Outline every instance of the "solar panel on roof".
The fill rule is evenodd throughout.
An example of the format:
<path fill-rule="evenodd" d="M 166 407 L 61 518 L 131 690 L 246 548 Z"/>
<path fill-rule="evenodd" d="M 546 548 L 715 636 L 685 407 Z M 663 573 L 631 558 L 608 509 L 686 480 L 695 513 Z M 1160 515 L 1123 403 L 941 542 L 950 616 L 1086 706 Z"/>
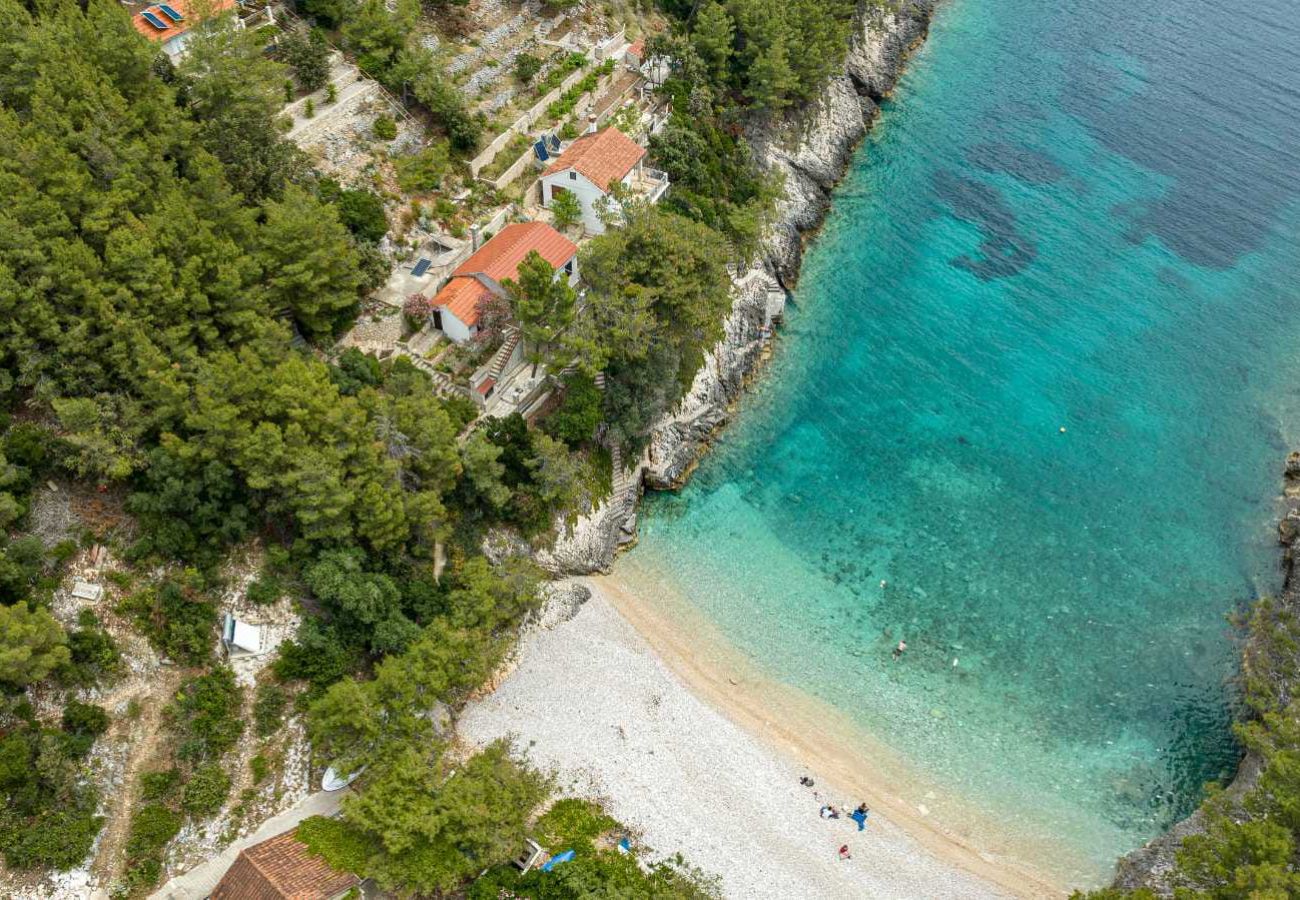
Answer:
<path fill-rule="evenodd" d="M 154 27 L 160 30 L 166 30 L 170 27 L 151 11 L 147 10 L 141 14 L 144 20 Z"/>
<path fill-rule="evenodd" d="M 156 6 L 169 20 L 178 23 L 182 22 L 185 18 L 178 11 L 168 4 L 163 3 Z"/>
<path fill-rule="evenodd" d="M 547 161 L 549 159 L 549 155 L 547 151 L 546 141 L 543 139 L 536 142 L 533 147 L 535 153 L 538 159 L 543 162 Z"/>
<path fill-rule="evenodd" d="M 547 137 L 551 151 L 559 152 L 561 145 L 561 141 L 556 135 L 552 134 Z"/>
<path fill-rule="evenodd" d="M 431 267 L 431 260 L 424 258 L 420 258 L 416 263 L 411 274 L 415 277 L 421 276 Z"/>

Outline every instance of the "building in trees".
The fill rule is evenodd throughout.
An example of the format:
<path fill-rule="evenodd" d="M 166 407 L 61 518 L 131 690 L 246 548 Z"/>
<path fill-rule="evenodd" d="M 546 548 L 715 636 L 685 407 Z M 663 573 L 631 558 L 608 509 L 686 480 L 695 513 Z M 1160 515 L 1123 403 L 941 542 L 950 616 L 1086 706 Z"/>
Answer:
<path fill-rule="evenodd" d="M 490 297 L 503 297 L 507 294 L 501 282 L 518 279 L 520 265 L 534 250 L 572 286 L 578 281 L 577 246 L 544 222 L 509 224 L 456 269 L 451 278 L 430 301 L 433 324 L 454 342 L 461 343 L 473 339 L 479 331 L 484 306 Z"/>
<path fill-rule="evenodd" d="M 541 180 L 542 204 L 549 209 L 565 192 L 576 196 L 581 205 L 583 226 L 591 233 L 602 234 L 610 215 L 618 215 L 619 201 L 617 195 L 621 190 L 652 203 L 657 202 L 669 186 L 668 177 L 662 173 L 643 166 L 646 150 L 615 128 L 611 127 L 579 137 L 546 169 Z"/>
<path fill-rule="evenodd" d="M 173 62 L 178 62 L 183 56 L 193 28 L 203 17 L 219 15 L 235 8 L 236 0 L 212 0 L 197 7 L 184 0 L 171 0 L 141 7 L 132 14 L 132 22 L 136 30 L 147 38 L 161 43 L 163 50 Z"/>
<path fill-rule="evenodd" d="M 361 883 L 355 874 L 338 871 L 318 855 L 312 853 L 297 837 L 296 828 L 244 849 L 211 894 L 212 900 L 282 900 L 332 900 L 346 896 Z"/>

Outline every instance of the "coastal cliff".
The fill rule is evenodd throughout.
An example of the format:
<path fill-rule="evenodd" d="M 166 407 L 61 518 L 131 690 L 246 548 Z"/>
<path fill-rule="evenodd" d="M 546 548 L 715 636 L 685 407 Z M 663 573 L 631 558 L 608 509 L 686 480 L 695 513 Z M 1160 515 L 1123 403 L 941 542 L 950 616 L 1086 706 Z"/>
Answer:
<path fill-rule="evenodd" d="M 1148 889 L 1161 897 L 1173 897 L 1175 886 L 1176 856 L 1187 837 L 1206 833 L 1207 817 L 1203 808 L 1199 809 L 1144 846 L 1120 858 L 1113 887 L 1126 890 Z M 1278 528 L 1279 543 L 1282 548 L 1283 587 L 1276 599 L 1278 611 L 1288 614 L 1300 609 L 1300 455 L 1300 451 L 1291 454 L 1286 463 L 1282 515 Z M 1270 636 L 1266 628 L 1252 628 L 1243 651 L 1242 667 L 1244 676 L 1264 679 L 1279 698 L 1280 705 L 1285 706 L 1300 690 L 1294 664 L 1278 666 L 1270 659 Z M 1231 783 L 1223 790 L 1226 799 L 1234 809 L 1258 785 L 1265 761 L 1258 752 L 1250 750 L 1244 756 Z M 1289 657 L 1294 651 L 1288 646 L 1282 652 Z"/>
<path fill-rule="evenodd" d="M 903 0 L 887 11 L 870 2 L 861 5 L 842 73 L 829 80 L 819 102 L 796 117 L 754 120 L 745 133 L 758 164 L 783 178 L 784 190 L 764 240 L 760 261 L 736 274 L 733 301 L 721 341 L 715 346 L 676 409 L 653 429 L 645 456 L 633 471 L 633 483 L 662 491 L 683 485 L 717 430 L 728 421 L 733 406 L 764 357 L 774 296 L 780 296 L 797 282 L 805 238 L 822 224 L 830 207 L 832 190 L 847 170 L 854 153 L 879 113 L 878 103 L 895 87 L 910 51 L 925 39 L 936 0 Z M 571 529 L 563 529 L 554 547 L 536 555 L 541 566 L 557 575 L 606 571 L 620 547 L 629 543 L 635 527 L 635 511 L 626 511 L 621 503 L 610 500 L 579 520 Z"/>

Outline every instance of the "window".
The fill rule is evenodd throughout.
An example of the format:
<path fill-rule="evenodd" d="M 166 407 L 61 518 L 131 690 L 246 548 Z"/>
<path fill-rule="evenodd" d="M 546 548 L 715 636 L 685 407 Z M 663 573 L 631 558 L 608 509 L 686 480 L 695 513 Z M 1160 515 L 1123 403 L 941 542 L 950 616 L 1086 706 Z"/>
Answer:
<path fill-rule="evenodd" d="M 571 259 L 565 263 L 563 269 L 566 274 L 571 275 L 573 274 L 574 261 Z"/>
<path fill-rule="evenodd" d="M 578 173 L 574 170 L 570 170 L 569 175 L 569 179 L 573 181 L 577 180 Z"/>

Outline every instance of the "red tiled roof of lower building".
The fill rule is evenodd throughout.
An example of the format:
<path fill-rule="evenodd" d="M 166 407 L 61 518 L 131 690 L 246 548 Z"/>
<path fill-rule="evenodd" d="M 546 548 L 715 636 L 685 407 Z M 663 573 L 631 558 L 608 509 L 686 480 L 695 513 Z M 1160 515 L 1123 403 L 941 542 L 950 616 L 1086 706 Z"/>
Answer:
<path fill-rule="evenodd" d="M 519 265 L 531 251 L 535 250 L 553 267 L 560 268 L 577 254 L 577 246 L 543 221 L 509 224 L 454 271 L 455 276 L 483 274 L 499 283 L 506 279 L 516 279 Z"/>
<path fill-rule="evenodd" d="M 158 41 L 165 41 L 184 33 L 205 16 L 213 16 L 234 8 L 237 0 L 212 0 L 202 6 L 200 12 L 196 12 L 187 0 L 166 0 L 166 4 L 181 14 L 183 22 L 175 23 L 158 9 L 156 4 L 140 9 L 132 15 L 132 22 L 135 29 L 146 37 Z M 144 19 L 142 14 L 147 11 L 152 11 L 157 18 L 169 26 L 164 30 L 159 30 Z"/>
<path fill-rule="evenodd" d="M 444 308 L 470 329 L 478 323 L 481 313 L 481 303 L 490 296 L 490 291 L 481 281 L 471 276 L 457 276 L 448 281 L 439 291 L 432 300 L 432 306 Z"/>
<path fill-rule="evenodd" d="M 614 127 L 609 127 L 603 130 L 580 137 L 569 146 L 543 174 L 547 176 L 571 169 L 575 169 L 603 191 L 608 192 L 611 185 L 625 177 L 646 154 L 646 150 Z"/>
<path fill-rule="evenodd" d="M 359 884 L 360 880 L 356 875 L 337 871 L 321 858 L 313 854 L 297 839 L 295 830 L 278 835 L 242 851 L 210 896 L 210 900 L 328 900 Z"/>

